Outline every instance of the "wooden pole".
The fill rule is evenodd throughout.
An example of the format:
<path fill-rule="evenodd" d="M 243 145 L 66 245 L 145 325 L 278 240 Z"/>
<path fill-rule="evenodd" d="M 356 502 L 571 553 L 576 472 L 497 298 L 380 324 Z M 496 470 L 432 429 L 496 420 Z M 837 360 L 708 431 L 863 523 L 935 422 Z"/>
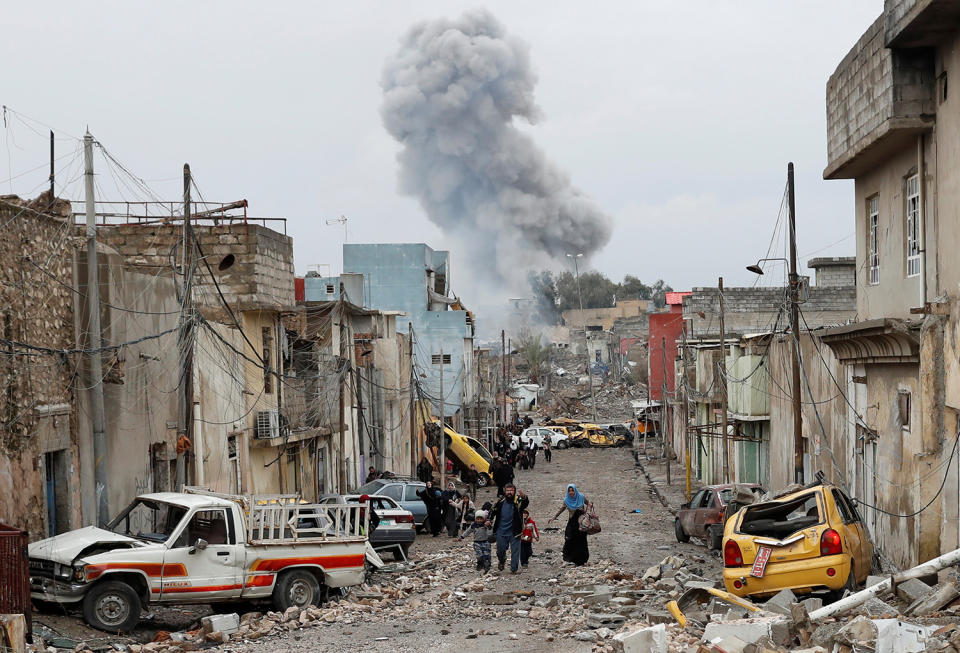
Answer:
<path fill-rule="evenodd" d="M 723 469 L 723 483 L 730 483 L 729 454 L 728 429 L 728 406 L 727 387 L 725 325 L 724 316 L 725 308 L 723 286 L 723 280 L 721 276 L 718 281 L 720 338 L 720 355 L 719 368 L 720 372 L 719 387 L 721 395 L 721 423 L 723 455 L 722 459 Z"/>
<path fill-rule="evenodd" d="M 339 493 L 343 494 L 347 492 L 347 474 L 345 450 L 345 394 L 344 390 L 348 367 L 345 344 L 345 333 L 346 329 L 345 320 L 344 302 L 343 298 L 345 293 L 343 283 L 340 283 L 339 316 L 339 357 L 340 361 L 339 378 L 339 438 L 338 487 Z"/>
<path fill-rule="evenodd" d="M 689 501 L 692 495 L 691 480 L 692 464 L 691 459 L 689 425 L 689 403 L 687 385 L 686 358 L 686 322 L 683 320 L 681 333 L 682 341 L 681 355 L 683 396 L 682 403 L 682 410 L 684 437 L 685 457 L 685 492 L 687 501 Z"/>
<path fill-rule="evenodd" d="M 794 167 L 792 161 L 788 165 L 788 196 L 789 218 L 790 266 L 789 278 L 791 310 L 791 329 L 793 333 L 794 343 L 792 349 L 792 389 L 794 450 L 795 482 L 804 484 L 804 445 L 802 433 L 802 413 L 800 379 L 800 352 L 798 304 L 799 300 L 799 278 L 797 270 L 795 203 L 794 178 Z"/>
<path fill-rule="evenodd" d="M 663 430 L 664 454 L 666 462 L 666 478 L 667 486 L 671 484 L 671 460 L 672 449 L 671 445 L 672 433 L 670 427 L 668 399 L 666 360 L 665 337 L 661 336 L 662 361 L 663 377 L 661 403 L 661 418 L 663 422 Z"/>
<path fill-rule="evenodd" d="M 415 412 L 416 393 L 415 390 L 415 372 L 413 362 L 414 349 L 413 346 L 413 332 L 412 323 L 408 323 L 408 341 L 410 368 L 409 390 L 410 400 L 409 404 L 410 438 L 410 457 L 411 469 L 410 473 L 411 477 L 416 477 L 416 469 L 418 462 L 419 445 L 417 435 L 417 416 Z"/>

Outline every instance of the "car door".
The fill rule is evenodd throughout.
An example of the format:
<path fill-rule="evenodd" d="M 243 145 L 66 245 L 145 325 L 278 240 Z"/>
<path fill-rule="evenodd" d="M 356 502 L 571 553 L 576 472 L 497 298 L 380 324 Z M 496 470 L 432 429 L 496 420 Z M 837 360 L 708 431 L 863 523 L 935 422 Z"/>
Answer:
<path fill-rule="evenodd" d="M 706 526 L 710 515 L 715 511 L 718 504 L 718 500 L 716 490 L 710 489 L 705 492 L 701 502 L 694 515 L 694 527 L 689 534 L 700 537 L 704 537 L 706 533 Z"/>
<path fill-rule="evenodd" d="M 867 540 L 862 522 L 849 500 L 841 490 L 834 488 L 832 494 L 839 514 L 843 523 L 843 543 L 845 550 L 849 550 L 855 567 L 856 576 L 862 578 L 865 574 L 864 569 L 868 574 L 870 567 L 870 555 L 864 554 Z"/>
<path fill-rule="evenodd" d="M 691 500 L 687 508 L 680 511 L 679 516 L 684 531 L 688 534 L 695 534 L 694 531 L 695 526 L 694 522 L 696 513 L 700 503 L 707 491 L 701 489 Z"/>
<path fill-rule="evenodd" d="M 242 587 L 242 573 L 245 560 L 245 548 L 237 533 L 239 525 L 234 523 L 234 512 L 224 507 L 198 509 L 190 515 L 164 556 L 163 579 L 160 595 L 160 601 L 167 601 L 228 599 L 239 597 Z"/>

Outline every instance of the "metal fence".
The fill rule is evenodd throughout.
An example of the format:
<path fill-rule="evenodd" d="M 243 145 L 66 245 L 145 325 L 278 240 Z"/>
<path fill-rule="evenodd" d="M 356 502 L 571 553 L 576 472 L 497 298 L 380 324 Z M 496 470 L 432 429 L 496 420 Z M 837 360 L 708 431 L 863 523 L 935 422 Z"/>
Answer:
<path fill-rule="evenodd" d="M 28 533 L 0 523 L 0 614 L 21 614 L 25 616 L 28 638 L 32 638 L 32 611 L 29 578 Z"/>

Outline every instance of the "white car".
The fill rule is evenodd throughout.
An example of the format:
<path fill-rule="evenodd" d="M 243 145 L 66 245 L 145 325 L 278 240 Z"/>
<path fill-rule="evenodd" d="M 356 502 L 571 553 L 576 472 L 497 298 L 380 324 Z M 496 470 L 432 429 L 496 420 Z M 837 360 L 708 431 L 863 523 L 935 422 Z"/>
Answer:
<path fill-rule="evenodd" d="M 560 442 L 566 440 L 567 436 L 544 427 L 531 427 L 526 429 L 518 436 L 513 436 L 514 440 L 518 440 L 526 448 L 531 440 L 539 447 L 542 447 L 545 440 L 548 440 L 552 448 L 563 448 Z"/>

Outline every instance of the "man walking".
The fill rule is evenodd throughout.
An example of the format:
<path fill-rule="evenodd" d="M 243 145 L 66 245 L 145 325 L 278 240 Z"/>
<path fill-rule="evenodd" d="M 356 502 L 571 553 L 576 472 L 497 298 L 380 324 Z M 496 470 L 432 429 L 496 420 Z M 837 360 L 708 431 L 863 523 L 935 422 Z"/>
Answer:
<path fill-rule="evenodd" d="M 491 511 L 493 529 L 496 536 L 496 548 L 498 560 L 498 570 L 504 570 L 507 550 L 510 550 L 510 563 L 512 575 L 518 573 L 520 562 L 520 537 L 523 527 L 523 511 L 529 505 L 529 501 L 524 492 L 516 489 L 513 483 L 507 483 L 504 488 L 504 496 L 500 498 Z"/>
<path fill-rule="evenodd" d="M 467 487 L 467 490 L 471 501 L 476 501 L 476 493 L 479 475 L 475 464 L 471 464 L 469 469 L 464 474 L 464 481 Z"/>
<path fill-rule="evenodd" d="M 505 487 L 507 484 L 512 482 L 514 477 L 514 471 L 512 467 L 501 459 L 500 460 L 497 466 L 493 471 L 493 479 L 498 489 L 498 497 L 503 496 Z"/>

